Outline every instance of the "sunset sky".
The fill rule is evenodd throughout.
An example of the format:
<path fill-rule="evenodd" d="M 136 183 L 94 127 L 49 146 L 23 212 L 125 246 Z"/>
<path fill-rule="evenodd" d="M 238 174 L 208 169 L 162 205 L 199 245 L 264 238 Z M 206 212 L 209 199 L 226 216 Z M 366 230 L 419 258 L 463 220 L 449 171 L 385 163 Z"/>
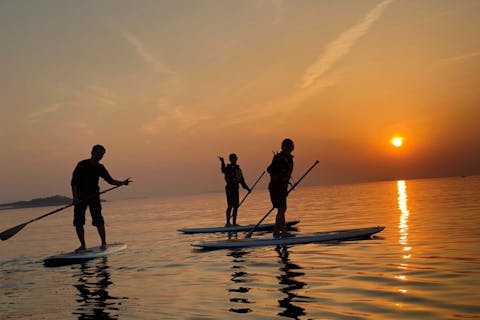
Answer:
<path fill-rule="evenodd" d="M 388 179 L 480 174 L 480 0 L 395 0 L 284 1 L 280 0 L 210 1 L 121 1 L 60 1 L 0 1 L 0 152 L 1 202 L 24 200 L 56 194 L 70 195 L 70 176 L 77 162 L 88 157 L 93 144 L 102 144 L 108 149 L 103 162 L 114 178 L 132 177 L 135 184 L 116 193 L 122 197 L 141 197 L 222 190 L 224 184 L 217 157 L 236 152 L 248 183 L 252 183 L 268 164 L 284 136 L 295 140 L 295 177 L 299 177 L 316 159 L 321 161 L 304 185 L 344 183 Z M 390 143 L 394 136 L 403 137 L 403 145 L 397 148 Z"/>

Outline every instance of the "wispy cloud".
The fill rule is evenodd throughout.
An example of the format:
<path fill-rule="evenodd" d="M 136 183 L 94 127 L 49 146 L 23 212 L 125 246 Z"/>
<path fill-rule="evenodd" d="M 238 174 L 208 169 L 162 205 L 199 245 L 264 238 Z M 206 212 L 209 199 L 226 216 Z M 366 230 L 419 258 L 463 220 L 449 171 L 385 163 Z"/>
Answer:
<path fill-rule="evenodd" d="M 52 114 L 61 109 L 61 106 L 58 104 L 54 104 L 50 106 L 49 106 L 38 111 L 32 112 L 26 116 L 26 120 L 33 121 L 37 121 L 44 117 Z"/>
<path fill-rule="evenodd" d="M 102 86 L 90 85 L 85 88 L 86 92 L 83 96 L 88 97 L 94 105 L 99 106 L 106 107 L 110 107 L 116 105 L 117 98 L 115 93 L 111 90 Z"/>
<path fill-rule="evenodd" d="M 287 119 L 291 116 L 291 112 L 297 108 L 308 99 L 326 88 L 334 86 L 339 80 L 339 75 L 329 72 L 335 64 L 342 58 L 349 53 L 352 48 L 368 31 L 372 26 L 382 15 L 385 10 L 394 0 L 387 0 L 380 3 L 366 14 L 367 15 L 359 22 L 352 26 L 342 33 L 334 40 L 328 44 L 322 54 L 318 57 L 314 63 L 310 65 L 300 78 L 299 84 L 295 89 L 283 96 L 257 105 L 252 108 L 241 112 L 223 122 L 221 126 L 228 126 L 267 118 L 270 125 L 276 126 Z"/>
<path fill-rule="evenodd" d="M 324 89 L 335 85 L 338 80 L 338 77 L 329 75 L 331 76 L 324 76 L 321 80 L 317 80 L 313 86 L 303 89 L 298 89 L 288 94 L 272 100 L 260 103 L 252 108 L 238 113 L 233 116 L 229 115 L 228 119 L 225 120 L 220 123 L 220 127 L 228 127 L 232 125 L 236 125 L 253 121 L 257 122 L 265 119 L 264 123 L 268 123 L 269 125 L 276 126 L 284 121 L 291 116 L 291 112 L 295 109 L 310 97 Z M 268 126 L 264 125 L 263 127 L 268 130 Z"/>
<path fill-rule="evenodd" d="M 152 135 L 159 133 L 164 127 L 175 128 L 178 132 L 193 131 L 208 122 L 212 127 L 226 127 L 265 120 L 273 127 L 289 118 L 292 112 L 311 97 L 328 87 L 334 86 L 338 82 L 339 76 L 330 72 L 334 65 L 350 52 L 352 48 L 370 29 L 376 21 L 380 19 L 385 10 L 394 0 L 386 0 L 381 2 L 368 12 L 363 19 L 340 34 L 336 39 L 329 43 L 315 61 L 310 65 L 299 79 L 299 85 L 290 92 L 269 101 L 264 101 L 249 108 L 245 108 L 234 115 L 230 113 L 227 118 L 221 121 L 198 113 L 199 108 L 193 109 L 177 104 L 167 97 L 163 97 L 159 103 L 157 116 L 141 126 L 146 134 Z M 156 60 L 143 43 L 128 33 L 124 33 L 124 37 L 131 43 L 146 62 L 152 65 L 159 71 L 165 70 L 170 71 L 161 61 Z M 284 5 L 282 0 L 271 1 L 275 8 L 281 11 Z"/>
<path fill-rule="evenodd" d="M 306 88 L 313 85 L 314 82 L 329 71 L 333 67 L 336 62 L 349 53 L 352 48 L 358 41 L 362 37 L 366 34 L 371 27 L 382 15 L 385 10 L 394 0 L 387 0 L 380 3 L 366 15 L 364 19 L 351 27 L 345 31 L 338 37 L 327 45 L 324 51 L 313 64 L 309 66 L 300 80 L 299 87 L 302 88 Z"/>
<path fill-rule="evenodd" d="M 474 52 L 466 53 L 464 54 L 451 57 L 440 60 L 445 63 L 452 63 L 461 61 L 466 60 L 472 58 L 479 57 L 480 55 L 480 51 L 476 51 Z"/>
<path fill-rule="evenodd" d="M 209 119 L 209 117 L 201 115 L 193 111 L 179 105 L 173 105 L 165 99 L 161 99 L 158 103 L 158 115 L 142 126 L 143 131 L 147 134 L 152 135 L 157 133 L 165 127 L 169 130 L 174 129 L 178 133 L 194 130 L 200 123 Z"/>
<path fill-rule="evenodd" d="M 276 24 L 280 22 L 281 18 L 282 15 L 285 10 L 285 1 L 283 0 L 260 0 L 257 2 L 257 6 L 260 7 L 265 6 L 263 5 L 268 5 L 273 7 L 273 17 L 272 24 Z"/>
<path fill-rule="evenodd" d="M 136 51 L 143 60 L 146 63 L 152 66 L 155 71 L 161 73 L 172 75 L 176 73 L 163 61 L 159 58 L 152 54 L 145 44 L 137 37 L 131 33 L 127 32 L 122 32 L 122 36 L 126 39 L 128 43 L 134 47 Z"/>
<path fill-rule="evenodd" d="M 149 119 L 141 125 L 143 132 L 149 135 L 154 135 L 161 131 L 164 127 L 168 126 L 174 128 L 180 132 L 193 128 L 197 122 L 202 120 L 202 117 L 197 117 L 188 109 L 174 103 L 174 99 L 175 93 L 179 91 L 182 85 L 182 81 L 177 72 L 170 67 L 167 63 L 160 58 L 158 54 L 153 54 L 150 48 L 136 36 L 129 32 L 124 31 L 120 33 L 134 49 L 142 60 L 148 65 L 152 67 L 154 71 L 164 76 L 162 80 L 164 83 L 164 88 L 169 88 L 162 94 L 157 107 L 157 115 Z"/>
<path fill-rule="evenodd" d="M 93 136 L 95 135 L 95 131 L 91 124 L 84 122 L 72 121 L 68 121 L 66 122 L 65 123 L 65 127 L 78 131 L 82 132 L 82 134 L 89 136 Z"/>
<path fill-rule="evenodd" d="M 282 15 L 285 9 L 284 6 L 284 0 L 272 0 L 272 3 L 274 7 L 275 11 L 274 19 L 272 23 L 275 24 L 279 23 L 281 19 L 281 15 Z"/>

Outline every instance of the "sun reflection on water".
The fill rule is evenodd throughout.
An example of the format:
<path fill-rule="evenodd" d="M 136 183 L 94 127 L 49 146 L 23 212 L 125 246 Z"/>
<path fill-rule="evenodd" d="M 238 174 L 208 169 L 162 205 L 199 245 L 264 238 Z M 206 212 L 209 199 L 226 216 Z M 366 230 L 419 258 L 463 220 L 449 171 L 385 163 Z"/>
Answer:
<path fill-rule="evenodd" d="M 397 181 L 398 198 L 398 207 L 400 211 L 399 230 L 399 244 L 403 246 L 403 252 L 402 259 L 410 259 L 412 247 L 408 245 L 408 231 L 409 227 L 408 222 L 410 214 L 407 202 L 408 198 L 406 181 L 402 180 Z M 397 275 L 395 278 L 400 281 L 406 281 L 407 277 L 404 275 Z M 401 263 L 399 269 L 404 270 L 408 269 L 408 263 Z M 405 295 L 409 290 L 401 288 L 397 291 Z"/>
<path fill-rule="evenodd" d="M 408 209 L 407 202 L 408 197 L 407 194 L 407 190 L 406 181 L 402 180 L 397 181 L 398 197 L 398 206 L 401 213 L 400 217 L 399 228 L 400 237 L 399 244 L 406 246 L 408 243 L 408 221 L 410 213 Z M 404 251 L 405 251 L 409 251 L 412 247 L 404 247 Z M 408 250 L 405 248 L 409 248 Z"/>

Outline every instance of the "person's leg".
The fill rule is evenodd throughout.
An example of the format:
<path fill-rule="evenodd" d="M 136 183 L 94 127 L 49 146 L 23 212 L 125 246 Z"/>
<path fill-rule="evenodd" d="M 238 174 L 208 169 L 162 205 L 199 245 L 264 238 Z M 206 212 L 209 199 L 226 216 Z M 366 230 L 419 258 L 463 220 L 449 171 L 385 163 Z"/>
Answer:
<path fill-rule="evenodd" d="M 227 205 L 228 205 L 226 213 L 226 226 L 230 226 L 231 225 L 230 220 L 232 216 L 232 210 L 235 215 L 236 215 L 235 206 L 236 202 L 235 201 L 235 188 L 230 185 L 226 185 Z M 236 216 L 234 216 L 234 219 L 236 219 Z"/>
<path fill-rule="evenodd" d="M 225 192 L 227 205 L 226 214 L 226 220 L 225 227 L 231 226 L 230 225 L 231 209 L 230 200 L 229 189 L 227 184 L 225 187 Z"/>
<path fill-rule="evenodd" d="M 278 215 L 279 211 L 277 207 L 277 214 L 274 227 L 273 232 L 273 236 L 274 238 L 278 238 L 280 236 L 280 232 L 278 220 Z"/>
<path fill-rule="evenodd" d="M 238 206 L 234 206 L 236 207 L 233 207 L 232 212 L 232 222 L 234 226 L 237 225 L 237 218 Z"/>
<path fill-rule="evenodd" d="M 75 227 L 77 236 L 80 243 L 80 247 L 74 251 L 78 251 L 86 249 L 86 246 L 84 232 L 85 216 L 87 205 L 84 203 L 79 203 L 74 206 L 74 217 L 73 224 Z"/>
<path fill-rule="evenodd" d="M 278 206 L 278 191 L 274 187 L 276 186 L 271 183 L 270 183 L 268 189 L 269 187 L 269 192 L 270 198 L 273 208 L 276 208 L 277 210 L 277 217 L 278 215 L 279 211 Z M 273 237 L 276 238 L 280 236 L 279 224 L 277 222 L 277 218 L 276 219 L 273 231 Z"/>
<path fill-rule="evenodd" d="M 107 245 L 106 238 L 105 224 L 101 211 L 103 210 L 102 209 L 99 197 L 98 199 L 93 199 L 93 200 L 89 202 L 89 207 L 92 218 L 92 224 L 96 227 L 101 240 L 101 244 L 102 248 L 106 248 Z"/>
<path fill-rule="evenodd" d="M 273 234 L 274 237 L 285 236 L 287 235 L 287 231 L 285 221 L 285 216 L 286 208 L 282 207 L 279 207 L 277 212 L 274 229 Z"/>
<path fill-rule="evenodd" d="M 98 233 L 101 239 L 101 245 L 103 249 L 106 249 L 107 245 L 106 240 L 106 235 L 105 226 L 103 225 L 99 226 L 97 226 Z"/>
<path fill-rule="evenodd" d="M 231 205 L 228 205 L 226 211 L 226 222 L 225 226 L 229 226 L 231 225 L 230 222 L 232 207 Z"/>
<path fill-rule="evenodd" d="M 86 246 L 84 234 L 84 229 L 83 225 L 77 225 L 76 228 L 76 233 L 78 238 L 80 242 L 80 247 L 74 251 L 79 251 L 87 249 L 86 248 Z"/>
<path fill-rule="evenodd" d="M 237 214 L 239 206 L 239 190 L 238 186 L 232 189 L 232 205 L 233 209 L 232 211 L 233 225 L 237 225 Z"/>
<path fill-rule="evenodd" d="M 286 237 L 287 235 L 286 221 L 285 217 L 286 207 L 281 207 L 283 208 L 279 208 L 278 211 L 276 218 L 276 224 L 280 233 L 283 237 Z"/>
<path fill-rule="evenodd" d="M 286 224 L 286 219 L 285 215 L 287 208 L 287 196 L 288 194 L 287 189 L 288 185 L 282 185 L 282 188 L 279 195 L 278 210 L 276 225 L 277 224 L 282 237 L 286 237 L 288 236 Z"/>
<path fill-rule="evenodd" d="M 270 184 L 269 187 L 271 201 L 274 208 L 277 208 L 277 212 L 273 234 L 274 237 L 287 236 L 287 231 L 286 227 L 285 214 L 287 208 L 286 201 L 287 194 L 286 187 L 282 185 L 278 185 Z"/>

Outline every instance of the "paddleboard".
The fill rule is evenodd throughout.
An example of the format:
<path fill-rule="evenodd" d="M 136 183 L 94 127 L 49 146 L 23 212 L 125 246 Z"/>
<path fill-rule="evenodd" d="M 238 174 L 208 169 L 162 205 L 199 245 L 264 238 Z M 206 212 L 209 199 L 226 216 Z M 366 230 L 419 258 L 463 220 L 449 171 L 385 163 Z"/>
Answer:
<path fill-rule="evenodd" d="M 88 248 L 79 252 L 74 251 L 51 256 L 44 259 L 44 266 L 58 266 L 79 263 L 113 254 L 127 248 L 127 245 L 122 243 L 115 243 L 113 244 L 108 244 L 106 249 L 102 249 L 100 246 Z"/>
<path fill-rule="evenodd" d="M 180 229 L 176 231 L 188 234 L 201 233 L 215 233 L 236 232 L 249 231 L 256 225 L 245 225 L 241 226 L 241 225 L 226 227 L 214 227 L 194 228 Z M 255 231 L 260 231 L 273 230 L 275 223 L 270 223 L 268 224 L 262 224 L 255 228 Z M 298 221 L 289 221 L 286 223 L 288 228 L 289 227 L 293 226 L 301 222 L 297 220 Z"/>
<path fill-rule="evenodd" d="M 374 234 L 382 231 L 386 227 L 380 226 L 376 227 L 344 230 L 331 231 L 283 238 L 262 238 L 234 239 L 219 241 L 197 242 L 193 243 L 192 246 L 205 249 L 226 249 L 237 248 L 254 247 L 274 245 L 289 245 L 313 243 L 317 242 L 336 241 L 360 239 L 367 238 Z"/>

